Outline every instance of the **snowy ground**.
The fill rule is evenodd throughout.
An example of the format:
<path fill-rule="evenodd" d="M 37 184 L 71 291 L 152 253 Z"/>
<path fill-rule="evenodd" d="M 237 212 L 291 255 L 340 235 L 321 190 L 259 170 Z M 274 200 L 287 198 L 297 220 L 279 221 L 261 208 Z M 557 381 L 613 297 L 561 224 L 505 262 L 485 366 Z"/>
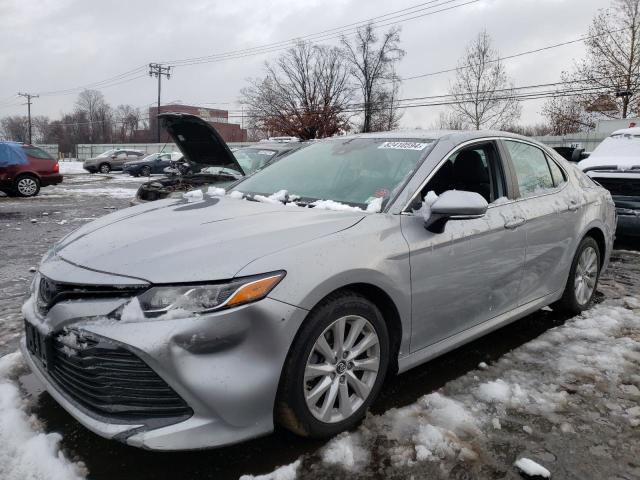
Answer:
<path fill-rule="evenodd" d="M 83 162 L 74 160 L 62 160 L 64 161 L 59 161 L 60 173 L 64 175 L 71 174 L 82 174 L 87 172 L 83 167 Z"/>
<path fill-rule="evenodd" d="M 60 190 L 43 189 L 42 195 L 32 199 L 0 198 L 0 246 L 3 256 L 0 265 L 0 357 L 0 398 L 0 479 L 68 479 L 237 478 L 245 474 L 281 480 L 295 478 L 338 478 L 521 479 L 514 462 L 527 458 L 559 479 L 631 480 L 640 478 L 640 313 L 640 253 L 632 251 L 617 250 L 599 288 L 598 305 L 584 315 L 571 319 L 550 311 L 541 311 L 387 382 L 369 417 L 359 429 L 328 442 L 303 441 L 284 431 L 237 446 L 206 452 L 158 453 L 143 451 L 99 438 L 82 427 L 48 396 L 14 351 L 23 327 L 19 309 L 33 267 L 51 243 L 89 220 L 129 204 L 121 190 L 134 190 L 141 180 L 114 174 L 107 176 L 79 174 L 67 176 Z"/>

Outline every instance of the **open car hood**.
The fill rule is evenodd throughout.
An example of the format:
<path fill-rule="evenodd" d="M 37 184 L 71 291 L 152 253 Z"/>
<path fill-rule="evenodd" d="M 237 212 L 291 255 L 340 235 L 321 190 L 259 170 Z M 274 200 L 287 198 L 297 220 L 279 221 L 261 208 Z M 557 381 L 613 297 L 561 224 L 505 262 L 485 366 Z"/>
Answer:
<path fill-rule="evenodd" d="M 212 125 L 196 115 L 180 113 L 163 113 L 158 115 L 158 118 L 187 160 L 203 167 L 221 167 L 230 168 L 239 172 L 244 176 L 244 171 L 233 155 L 226 143 Z"/>

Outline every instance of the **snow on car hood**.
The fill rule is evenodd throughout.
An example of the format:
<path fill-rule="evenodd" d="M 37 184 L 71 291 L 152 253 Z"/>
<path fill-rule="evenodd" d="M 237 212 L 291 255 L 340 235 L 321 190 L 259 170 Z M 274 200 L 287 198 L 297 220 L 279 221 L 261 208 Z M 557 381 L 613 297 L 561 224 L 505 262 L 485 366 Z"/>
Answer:
<path fill-rule="evenodd" d="M 615 133 L 601 142 L 591 154 L 588 158 L 579 162 L 578 167 L 582 170 L 595 169 L 600 167 L 608 169 L 619 170 L 629 170 L 633 167 L 640 167 L 640 140 L 637 136 L 631 135 L 622 136 Z"/>
<path fill-rule="evenodd" d="M 335 212 L 317 209 L 288 207 L 223 197 L 206 196 L 200 201 L 167 199 L 141 205 L 110 214 L 82 227 L 66 237 L 54 247 L 53 253 L 76 265 L 102 272 L 135 277 L 154 283 L 170 283 L 229 279 L 250 262 L 265 255 L 349 228 L 358 222 L 366 214 L 355 212 Z M 281 267 L 274 265 L 274 270 Z"/>

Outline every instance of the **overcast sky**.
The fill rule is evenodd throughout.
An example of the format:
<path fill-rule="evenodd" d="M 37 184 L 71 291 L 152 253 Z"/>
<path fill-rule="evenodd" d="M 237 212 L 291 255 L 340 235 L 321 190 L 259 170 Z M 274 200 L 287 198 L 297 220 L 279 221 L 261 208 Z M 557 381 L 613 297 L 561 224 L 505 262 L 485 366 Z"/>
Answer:
<path fill-rule="evenodd" d="M 140 69 L 110 82 L 109 86 L 98 86 L 112 106 L 126 103 L 145 108 L 157 100 L 156 80 L 146 76 L 148 63 L 204 56 L 251 48 L 327 30 L 424 3 L 418 0 L 387 1 L 377 0 L 273 0 L 269 1 L 145 0 L 0 0 L 0 116 L 25 113 L 26 109 L 14 95 L 18 92 L 42 93 L 76 88 Z M 480 0 L 474 3 L 402 23 L 401 41 L 406 55 L 397 68 L 399 76 L 412 76 L 454 67 L 466 46 L 483 28 L 487 29 L 501 55 L 505 56 L 582 37 L 597 9 L 608 7 L 609 0 Z M 275 58 L 279 52 L 263 54 L 175 68 L 170 80 L 163 82 L 162 103 L 176 102 L 238 110 L 239 92 L 248 77 L 260 76 L 265 61 Z M 584 44 L 579 43 L 505 61 L 506 69 L 517 86 L 558 81 L 561 72 L 584 54 Z M 401 98 L 447 93 L 451 73 L 403 82 Z M 44 95 L 34 101 L 32 114 L 59 118 L 61 113 L 71 111 L 77 94 L 76 89 L 69 94 Z M 438 117 L 438 107 L 406 109 L 401 126 L 429 128 Z M 541 101 L 524 102 L 521 123 L 530 124 L 540 120 Z M 448 7 L 470 0 L 451 0 Z"/>

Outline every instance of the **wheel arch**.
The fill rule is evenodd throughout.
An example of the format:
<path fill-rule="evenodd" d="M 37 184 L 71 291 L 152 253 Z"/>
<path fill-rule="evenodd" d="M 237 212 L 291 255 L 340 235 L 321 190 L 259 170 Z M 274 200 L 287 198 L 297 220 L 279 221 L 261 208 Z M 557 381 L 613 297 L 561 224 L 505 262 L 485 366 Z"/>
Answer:
<path fill-rule="evenodd" d="M 600 227 L 596 226 L 590 226 L 587 230 L 582 236 L 578 245 L 584 238 L 589 237 L 593 238 L 597 244 L 600 251 L 600 258 L 599 260 L 600 264 L 599 266 L 602 271 L 603 266 L 604 267 L 607 250 L 607 244 L 605 235 L 603 231 Z"/>

